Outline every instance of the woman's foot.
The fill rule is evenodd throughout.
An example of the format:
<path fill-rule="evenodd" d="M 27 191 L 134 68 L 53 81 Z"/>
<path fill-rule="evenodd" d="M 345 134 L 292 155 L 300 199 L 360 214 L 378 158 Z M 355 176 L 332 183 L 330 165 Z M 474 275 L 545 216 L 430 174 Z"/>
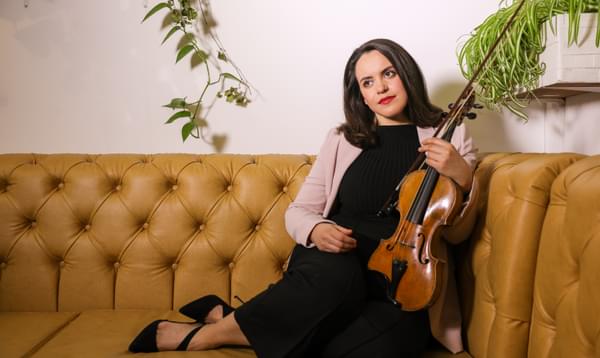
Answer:
<path fill-rule="evenodd" d="M 144 328 L 134 339 L 130 344 L 128 350 L 133 353 L 146 352 L 155 352 L 169 350 L 174 350 L 183 351 L 187 350 L 192 340 L 205 324 L 201 323 L 194 323 L 176 322 L 164 320 L 155 320 Z M 202 340 L 196 340 L 197 349 L 202 349 L 203 345 L 201 344 Z"/>
<path fill-rule="evenodd" d="M 156 334 L 156 344 L 159 351 L 171 351 L 175 350 L 190 332 L 201 325 L 197 323 L 190 324 L 188 323 L 181 323 L 166 321 L 159 323 Z"/>
<path fill-rule="evenodd" d="M 188 342 L 184 345 L 186 349 L 182 350 L 204 350 L 217 348 L 216 345 L 207 344 L 210 340 L 205 333 L 211 329 L 212 324 L 192 323 L 194 324 L 165 321 L 158 325 L 156 337 L 156 344 L 159 351 L 166 351 L 181 350 L 183 341 L 188 337 Z"/>
<path fill-rule="evenodd" d="M 204 320 L 205 323 L 215 323 L 223 319 L 224 317 L 224 313 L 223 306 L 221 305 L 217 305 L 208 312 Z"/>
<path fill-rule="evenodd" d="M 189 303 L 181 307 L 179 311 L 183 314 L 199 322 L 214 323 L 235 310 L 228 304 L 219 297 L 213 294 L 210 295 L 204 296 Z M 221 306 L 218 311 L 212 312 L 217 306 Z"/>

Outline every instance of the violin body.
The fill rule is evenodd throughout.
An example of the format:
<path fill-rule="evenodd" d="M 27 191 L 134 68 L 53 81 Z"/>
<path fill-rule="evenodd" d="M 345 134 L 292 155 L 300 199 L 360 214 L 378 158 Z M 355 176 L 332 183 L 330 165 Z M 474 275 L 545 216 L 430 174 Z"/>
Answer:
<path fill-rule="evenodd" d="M 452 180 L 435 172 L 431 167 L 426 170 L 414 171 L 406 176 L 400 188 L 399 197 L 396 209 L 400 212 L 401 219 L 394 233 L 390 238 L 381 240 L 378 246 L 369 259 L 368 268 L 384 275 L 389 283 L 388 298 L 406 311 L 416 311 L 430 306 L 439 295 L 445 261 L 435 256 L 442 244 L 440 236 L 442 227 L 451 223 L 460 210 L 462 199 L 462 192 Z"/>

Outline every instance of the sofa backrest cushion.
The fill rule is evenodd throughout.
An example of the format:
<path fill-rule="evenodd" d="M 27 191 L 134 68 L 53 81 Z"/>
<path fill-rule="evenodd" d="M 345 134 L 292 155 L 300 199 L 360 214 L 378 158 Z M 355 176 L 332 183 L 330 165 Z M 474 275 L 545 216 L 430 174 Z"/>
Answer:
<path fill-rule="evenodd" d="M 458 281 L 463 309 L 463 323 L 468 350 L 473 357 L 511 357 L 515 358 L 526 357 L 533 296 L 533 284 L 539 239 L 549 199 L 551 185 L 558 174 L 582 156 L 575 154 L 505 154 L 498 153 L 484 157 L 480 162 L 476 174 L 482 188 L 478 223 L 470 241 L 463 246 L 463 252 L 458 259 L 459 277 Z"/>
<path fill-rule="evenodd" d="M 550 205 L 546 215 L 540 245 L 534 289 L 534 301 L 532 323 L 529 346 L 529 358 L 560 357 L 600 357 L 600 155 L 581 160 L 570 167 L 559 176 L 553 185 Z"/>
<path fill-rule="evenodd" d="M 0 311 L 78 311 L 86 309 L 116 309 L 176 308 L 201 295 L 214 293 L 235 305 L 240 303 L 231 299 L 237 295 L 243 300 L 254 296 L 280 277 L 294 243 L 284 229 L 283 214 L 308 173 L 314 157 L 299 155 L 240 155 L 226 154 L 204 155 L 176 154 L 141 155 L 87 155 L 69 154 L 36 155 L 0 154 Z"/>

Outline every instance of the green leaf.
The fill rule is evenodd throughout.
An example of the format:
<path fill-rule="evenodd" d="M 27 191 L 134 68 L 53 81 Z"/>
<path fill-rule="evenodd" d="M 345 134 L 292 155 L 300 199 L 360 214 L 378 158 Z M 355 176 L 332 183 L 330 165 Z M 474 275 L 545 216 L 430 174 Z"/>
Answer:
<path fill-rule="evenodd" d="M 162 44 L 164 44 L 173 34 L 179 30 L 181 30 L 183 29 L 179 26 L 174 26 L 167 34 L 161 43 Z"/>
<path fill-rule="evenodd" d="M 180 118 L 185 117 L 191 117 L 191 112 L 187 110 L 185 110 L 177 112 L 170 117 L 165 123 L 165 124 L 169 124 Z"/>
<path fill-rule="evenodd" d="M 152 8 L 145 16 L 142 21 L 142 23 L 157 12 L 164 8 L 169 8 L 169 4 L 164 2 L 161 2 Z"/>
<path fill-rule="evenodd" d="M 165 107 L 173 109 L 181 108 L 182 109 L 186 108 L 187 102 L 186 104 L 185 98 L 173 98 L 169 104 L 165 105 L 162 106 Z"/>
<path fill-rule="evenodd" d="M 228 61 L 227 58 L 227 57 L 224 52 L 220 51 L 218 53 L 218 59 L 219 59 L 226 62 Z"/>
<path fill-rule="evenodd" d="M 182 139 L 185 143 L 185 141 L 189 136 L 194 128 L 196 127 L 194 123 L 192 122 L 188 122 L 183 126 L 181 131 L 182 135 Z"/>
<path fill-rule="evenodd" d="M 176 59 L 176 63 L 178 62 L 188 54 L 192 51 L 194 50 L 194 46 L 190 44 L 188 44 L 180 49 L 178 52 Z"/>
<path fill-rule="evenodd" d="M 232 74 L 230 73 L 224 72 L 226 73 L 221 73 L 221 75 L 222 77 L 227 78 L 238 81 L 238 82 L 242 82 L 241 80 Z"/>
<path fill-rule="evenodd" d="M 195 51 L 191 59 L 191 64 L 192 68 L 194 68 L 199 65 L 205 62 L 208 58 L 208 54 L 202 50 L 198 50 L 196 51 Z"/>
<path fill-rule="evenodd" d="M 184 31 L 184 34 L 180 39 L 177 44 L 176 49 L 179 50 L 185 46 L 188 45 L 192 45 L 196 43 L 196 37 L 191 33 L 185 33 Z"/>

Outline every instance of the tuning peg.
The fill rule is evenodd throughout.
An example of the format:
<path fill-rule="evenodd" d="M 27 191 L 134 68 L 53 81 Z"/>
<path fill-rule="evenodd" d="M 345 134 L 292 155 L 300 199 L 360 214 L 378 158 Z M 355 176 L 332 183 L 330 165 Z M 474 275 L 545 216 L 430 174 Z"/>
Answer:
<path fill-rule="evenodd" d="M 448 106 L 449 109 L 452 109 L 454 107 L 454 103 L 449 103 Z"/>
<path fill-rule="evenodd" d="M 468 112 L 467 114 L 466 112 L 466 117 L 471 120 L 475 119 L 477 116 L 477 114 L 473 112 Z"/>
<path fill-rule="evenodd" d="M 483 107 L 484 106 L 478 103 L 474 103 L 473 106 L 473 108 L 478 109 L 482 109 Z"/>

